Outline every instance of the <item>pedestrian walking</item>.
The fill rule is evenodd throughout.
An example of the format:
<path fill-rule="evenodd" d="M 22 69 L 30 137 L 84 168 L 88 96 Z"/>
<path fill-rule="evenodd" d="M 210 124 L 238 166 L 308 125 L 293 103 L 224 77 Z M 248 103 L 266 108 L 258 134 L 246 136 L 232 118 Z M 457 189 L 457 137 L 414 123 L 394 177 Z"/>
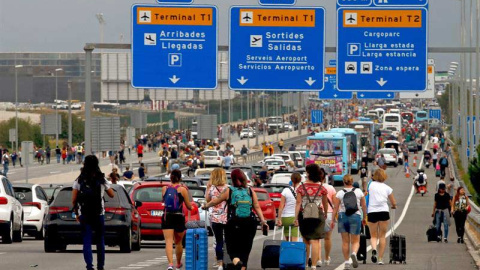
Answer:
<path fill-rule="evenodd" d="M 144 163 L 140 163 L 140 167 L 138 169 L 139 178 L 142 180 L 145 179 L 146 175 L 148 172 L 146 168 Z"/>
<path fill-rule="evenodd" d="M 227 200 L 227 222 L 225 230 L 225 236 L 227 251 L 236 269 L 247 270 L 249 256 L 253 245 L 253 240 L 255 236 L 257 228 L 257 223 L 253 209 L 261 221 L 262 226 L 268 226 L 264 217 L 255 192 L 247 186 L 247 180 L 245 175 L 240 169 L 236 169 L 231 172 L 232 186 L 225 190 L 228 190 L 222 193 L 221 196 L 207 203 L 203 208 L 207 208 L 215 206 Z"/>
<path fill-rule="evenodd" d="M 284 144 L 284 140 L 283 139 L 280 139 L 279 143 L 278 141 L 278 147 L 280 151 L 281 154 L 283 151 Z"/>
<path fill-rule="evenodd" d="M 77 220 L 81 225 L 81 231 L 83 243 L 83 254 L 87 270 L 94 270 L 93 261 L 92 247 L 93 239 L 93 231 L 95 231 L 95 239 L 97 254 L 97 269 L 103 270 L 105 262 L 105 243 L 104 239 L 105 231 L 105 225 L 104 192 L 112 199 L 114 196 L 114 192 L 105 178 L 99 167 L 99 162 L 96 156 L 90 155 L 86 157 L 80 174 L 73 184 L 72 197 L 72 205 Z"/>
<path fill-rule="evenodd" d="M 17 155 L 19 162 L 20 166 L 23 167 L 22 160 L 21 148 L 18 149 L 20 150 L 17 154 Z"/>
<path fill-rule="evenodd" d="M 464 243 L 465 225 L 466 220 L 468 213 L 468 208 L 472 206 L 470 206 L 470 202 L 468 196 L 465 195 L 465 191 L 463 187 L 459 187 L 456 192 L 455 198 L 454 196 L 451 209 L 455 222 L 456 230 L 458 238 L 456 243 Z"/>
<path fill-rule="evenodd" d="M 61 155 L 63 163 L 64 166 L 66 163 L 67 154 L 67 150 L 68 149 L 64 148 L 63 147 Z"/>
<path fill-rule="evenodd" d="M 443 241 L 448 244 L 448 238 L 450 222 L 451 212 L 450 213 L 452 203 L 449 195 L 446 191 L 446 186 L 444 183 L 440 183 L 439 186 L 438 191 L 435 195 L 435 199 L 434 204 L 432 216 L 434 219 L 437 232 L 437 242 L 442 242 L 442 232 L 441 228 L 442 222 L 444 226 L 443 236 Z"/>
<path fill-rule="evenodd" d="M 365 162 L 362 162 L 362 166 L 359 169 L 360 173 L 361 185 L 363 191 L 365 192 L 367 188 L 367 183 L 369 171 L 367 166 Z"/>
<path fill-rule="evenodd" d="M 108 178 L 112 184 L 117 184 L 117 183 L 120 179 L 120 175 L 118 174 L 118 170 L 117 168 L 113 168 L 111 173 L 110 173 Z"/>
<path fill-rule="evenodd" d="M 373 181 L 370 182 L 368 186 L 368 225 L 370 230 L 371 236 L 372 255 L 371 259 L 373 263 L 377 263 L 380 265 L 384 265 L 383 260 L 386 244 L 386 235 L 388 228 L 390 217 L 388 203 L 389 201 L 392 209 L 396 209 L 396 201 L 393 194 L 393 189 L 384 183 L 387 179 L 387 173 L 382 169 L 377 169 L 373 175 Z M 378 240 L 379 242 L 377 247 Z"/>
<path fill-rule="evenodd" d="M 281 198 L 280 203 L 278 210 L 278 215 L 276 223 L 278 227 L 284 226 L 284 235 L 286 240 L 294 242 L 298 241 L 297 234 L 298 236 L 298 227 L 293 227 L 295 219 L 295 210 L 297 193 L 296 190 L 300 185 L 302 178 L 300 173 L 296 172 L 291 174 L 291 186 L 284 188 L 281 194 Z M 289 239 L 289 227 L 291 227 L 291 235 L 290 233 L 292 239 Z"/>
<path fill-rule="evenodd" d="M 449 164 L 448 159 L 445 153 L 443 153 L 442 156 L 439 161 L 440 167 L 440 172 L 441 176 L 446 176 L 446 168 L 448 168 Z"/>
<path fill-rule="evenodd" d="M 62 156 L 62 152 L 58 145 L 57 144 L 55 151 L 55 152 L 57 163 L 58 165 L 60 162 L 60 160 Z"/>
<path fill-rule="evenodd" d="M 51 156 L 51 150 L 50 146 L 47 146 L 45 150 L 46 162 L 46 164 L 50 164 Z"/>
<path fill-rule="evenodd" d="M 141 163 L 143 158 L 143 150 L 144 148 L 142 144 L 140 143 L 138 143 L 137 148 L 137 150 L 138 162 Z"/>
<path fill-rule="evenodd" d="M 437 149 L 433 149 L 433 154 L 432 159 L 433 163 L 432 163 L 434 168 L 438 167 L 437 166 L 438 158 L 438 153 Z"/>
<path fill-rule="evenodd" d="M 223 202 L 213 207 L 210 212 L 210 216 L 211 226 L 214 234 L 215 240 L 215 246 L 216 262 L 213 266 L 219 270 L 223 270 L 223 264 L 224 254 L 223 250 L 225 229 L 227 221 L 227 214 L 226 210 L 227 202 L 223 201 Z M 223 192 L 228 188 L 225 170 L 218 168 L 212 171 L 210 178 L 210 180 L 207 185 L 206 199 L 207 203 L 220 197 Z"/>
<path fill-rule="evenodd" d="M 297 190 L 296 210 L 295 215 L 296 216 L 295 225 L 300 227 L 300 232 L 306 245 L 307 251 L 309 251 L 311 246 L 311 262 L 319 262 L 320 242 L 319 240 L 325 238 L 325 222 L 327 215 L 324 209 L 328 209 L 328 205 L 327 190 L 322 185 L 325 175 L 324 173 L 317 164 L 310 164 L 306 166 L 307 178 L 306 182 L 300 186 Z M 316 266 L 312 266 L 312 270 L 316 270 Z"/>
<path fill-rule="evenodd" d="M 17 159 L 17 153 L 15 151 L 11 154 L 10 158 L 11 157 L 13 167 L 15 168 Z"/>
<path fill-rule="evenodd" d="M 223 167 L 225 170 L 229 170 L 232 164 L 233 160 L 232 156 L 227 152 L 226 151 L 223 162 Z"/>
<path fill-rule="evenodd" d="M 6 178 L 9 170 L 10 155 L 9 157 L 8 150 L 4 148 L 2 158 L 3 169 L 3 173 Z"/>
<path fill-rule="evenodd" d="M 332 215 L 338 214 L 338 231 L 342 237 L 342 249 L 345 261 L 345 265 L 344 269 L 357 268 L 358 266 L 357 254 L 360 244 L 360 236 L 362 225 L 365 226 L 367 214 L 365 200 L 363 192 L 359 189 L 353 187 L 353 176 L 346 174 L 343 179 L 344 188 L 337 193 L 336 196 L 335 208 Z M 353 260 L 352 261 L 351 265 L 349 259 Z"/>
<path fill-rule="evenodd" d="M 123 174 L 123 179 L 126 180 L 131 180 L 129 181 L 133 180 L 134 176 L 134 175 L 133 171 L 131 171 L 129 166 L 126 166 L 126 169 Z"/>
<path fill-rule="evenodd" d="M 162 195 L 165 206 L 165 211 L 162 220 L 162 228 L 165 238 L 165 248 L 168 261 L 169 264 L 167 270 L 173 270 L 173 245 L 175 242 L 176 266 L 176 270 L 181 269 L 183 265 L 182 262 L 183 246 L 182 241 L 184 237 L 186 229 L 185 224 L 185 216 L 183 212 L 184 203 L 189 212 L 192 208 L 188 191 L 181 183 L 182 174 L 180 170 L 173 170 L 170 175 L 171 185 L 162 187 Z"/>
<path fill-rule="evenodd" d="M 326 176 L 323 181 L 323 186 L 327 191 L 328 206 L 326 222 L 325 223 L 325 236 L 324 241 L 325 259 L 322 264 L 322 259 L 321 248 L 319 254 L 319 260 L 317 263 L 317 267 L 321 267 L 322 265 L 329 266 L 331 262 L 331 258 L 330 256 L 332 245 L 332 240 L 331 240 L 334 224 L 334 222 L 336 215 L 333 214 L 334 208 L 334 204 L 336 200 L 336 195 L 337 193 L 335 189 L 332 185 L 328 184 L 328 177 L 324 169 L 320 168 Z"/>

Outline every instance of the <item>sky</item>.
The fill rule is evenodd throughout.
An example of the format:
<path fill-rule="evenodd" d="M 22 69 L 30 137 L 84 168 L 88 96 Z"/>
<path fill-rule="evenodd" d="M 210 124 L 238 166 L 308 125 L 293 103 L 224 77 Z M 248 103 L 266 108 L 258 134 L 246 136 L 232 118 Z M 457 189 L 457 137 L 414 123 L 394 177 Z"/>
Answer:
<path fill-rule="evenodd" d="M 100 29 L 95 14 L 103 12 L 106 23 L 104 38 L 104 42 L 120 42 L 123 35 L 123 43 L 130 43 L 130 36 L 131 6 L 137 2 L 128 0 L 0 0 L 0 52 L 83 52 L 84 43 L 100 42 Z M 460 46 L 460 1 L 452 0 L 430 0 L 430 8 L 429 47 L 453 47 Z M 219 27 L 219 39 L 220 45 L 227 45 L 228 37 L 228 29 L 229 7 L 236 4 L 247 5 L 258 5 L 258 0 L 195 0 L 193 4 L 212 4 L 218 6 L 220 22 Z M 335 46 L 336 40 L 336 19 L 335 0 L 297 0 L 296 6 L 325 6 L 327 17 L 326 34 L 327 46 Z M 429 56 L 436 60 L 436 70 L 447 70 L 451 61 L 459 61 L 460 55 L 456 54 L 435 54 Z M 147 0 L 141 4 L 157 4 L 152 0 Z M 326 59 L 333 59 L 335 55 L 329 54 Z M 468 8 L 471 1 L 465 0 Z"/>

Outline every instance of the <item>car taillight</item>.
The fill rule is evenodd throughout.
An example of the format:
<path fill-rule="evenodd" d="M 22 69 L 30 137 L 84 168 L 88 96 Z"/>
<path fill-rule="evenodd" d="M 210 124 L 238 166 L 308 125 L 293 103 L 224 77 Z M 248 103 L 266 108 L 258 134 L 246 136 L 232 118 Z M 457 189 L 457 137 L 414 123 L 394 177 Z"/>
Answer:
<path fill-rule="evenodd" d="M 217 157 L 217 160 L 221 160 L 221 158 L 219 157 Z"/>
<path fill-rule="evenodd" d="M 111 213 L 119 215 L 125 215 L 126 213 L 126 209 L 124 208 L 115 208 L 109 207 L 111 208 L 106 207 L 108 208 L 105 208 L 105 212 L 107 213 Z"/>
<path fill-rule="evenodd" d="M 49 214 L 56 214 L 60 213 L 67 212 L 70 210 L 69 207 L 50 207 L 49 210 Z"/>
<path fill-rule="evenodd" d="M 397 156 L 395 155 L 391 155 L 394 157 L 392 158 L 397 158 Z"/>
<path fill-rule="evenodd" d="M 8 204 L 8 199 L 5 197 L 0 197 L 0 205 L 3 205 Z"/>
<path fill-rule="evenodd" d="M 26 206 L 32 206 L 37 207 L 40 211 L 41 209 L 42 208 L 40 203 L 38 202 L 28 202 L 21 205 Z"/>

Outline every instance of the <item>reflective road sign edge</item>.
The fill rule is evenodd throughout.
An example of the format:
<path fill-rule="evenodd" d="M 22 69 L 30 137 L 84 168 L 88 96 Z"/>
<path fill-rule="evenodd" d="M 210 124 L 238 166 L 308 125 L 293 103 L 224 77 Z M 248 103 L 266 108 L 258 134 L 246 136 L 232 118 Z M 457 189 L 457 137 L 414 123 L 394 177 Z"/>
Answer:
<path fill-rule="evenodd" d="M 299 92 L 305 92 L 322 91 L 325 86 L 324 80 L 325 74 L 325 63 L 326 53 L 325 49 L 326 45 L 326 18 L 327 14 L 325 8 L 320 6 L 315 7 L 311 6 L 307 6 L 297 7 L 275 5 L 263 6 L 255 6 L 247 5 L 245 6 L 235 5 L 230 7 L 229 12 L 229 22 L 228 20 L 229 28 L 229 34 L 228 39 L 229 49 L 228 53 L 229 57 L 228 74 L 228 86 L 230 90 L 239 91 L 273 91 L 286 92 L 290 91 Z M 323 74 L 321 82 L 321 88 L 301 89 L 284 89 L 244 88 L 235 88 L 230 85 L 231 81 L 230 79 L 231 73 L 231 68 L 230 70 L 231 62 L 231 37 L 232 21 L 231 16 L 233 8 L 240 8 L 263 9 L 319 9 L 323 10 L 324 14 L 323 19 L 324 24 L 323 39 L 324 42 L 323 47 L 323 59 L 322 61 L 323 65 L 321 68 Z"/>
<path fill-rule="evenodd" d="M 167 4 L 168 6 L 168 4 L 172 5 L 170 4 L 181 5 L 189 5 L 193 3 L 193 0 L 182 2 L 179 1 L 175 2 L 177 1 L 168 2 L 157 0 L 157 3 L 163 5 Z"/>
<path fill-rule="evenodd" d="M 375 0 L 369 0 L 369 3 L 368 4 L 364 4 L 350 5 L 343 5 L 338 2 L 341 0 L 337 0 L 337 3 L 336 3 L 338 7 L 371 7 L 373 5 L 373 1 Z"/>
<path fill-rule="evenodd" d="M 397 5 L 386 4 L 380 5 L 375 3 L 375 0 L 372 0 L 372 4 L 376 7 L 424 7 L 428 6 L 429 2 L 429 0 L 426 0 L 425 3 L 426 4 L 407 4 L 403 5 L 395 4 Z"/>
<path fill-rule="evenodd" d="M 277 7 L 286 6 L 286 7 L 290 6 L 294 6 L 296 4 L 297 0 L 294 0 L 292 4 L 270 4 L 262 3 L 262 0 L 258 0 L 258 3 L 262 6 L 273 6 Z"/>
<path fill-rule="evenodd" d="M 131 30 L 130 36 L 132 41 L 130 51 L 132 59 L 131 70 L 130 70 L 132 78 L 130 83 L 133 88 L 150 89 L 170 89 L 193 90 L 214 90 L 218 88 L 218 55 L 219 33 L 219 28 L 218 24 L 219 20 L 219 16 L 218 7 L 215 5 L 194 5 L 176 4 L 160 5 L 138 4 L 133 4 L 131 8 L 132 15 L 135 7 L 151 7 L 156 8 L 163 7 L 198 8 L 211 8 L 215 9 L 216 16 L 215 17 L 216 23 L 215 27 L 216 37 L 216 46 L 215 61 L 216 65 L 215 70 L 215 85 L 211 87 L 206 88 L 200 87 L 192 87 L 170 86 L 154 87 L 146 86 L 148 87 L 133 85 L 133 72 L 134 68 L 133 53 L 134 46 L 133 39 L 133 27 L 134 23 L 133 20 L 133 16 L 130 16 L 130 20 Z"/>
<path fill-rule="evenodd" d="M 425 86 L 423 90 L 393 90 L 389 89 L 369 90 L 360 90 L 362 92 L 425 92 L 428 87 L 428 51 L 429 29 L 429 9 L 425 6 L 399 6 L 371 6 L 367 7 L 361 6 L 338 6 L 337 9 L 337 28 L 336 43 L 338 48 L 339 44 L 339 31 L 340 21 L 342 16 L 338 16 L 340 10 L 348 9 L 365 10 L 373 9 L 388 10 L 425 10 L 426 14 L 426 20 L 427 25 L 425 26 L 426 30 L 426 41 L 425 56 L 426 60 L 425 77 Z M 339 80 L 338 77 L 338 69 L 337 71 L 337 90 L 343 92 L 353 92 L 358 90 L 341 90 L 338 85 Z M 339 62 L 339 55 L 337 51 L 336 56 L 337 66 Z M 343 26 L 343 20 L 342 23 Z"/>

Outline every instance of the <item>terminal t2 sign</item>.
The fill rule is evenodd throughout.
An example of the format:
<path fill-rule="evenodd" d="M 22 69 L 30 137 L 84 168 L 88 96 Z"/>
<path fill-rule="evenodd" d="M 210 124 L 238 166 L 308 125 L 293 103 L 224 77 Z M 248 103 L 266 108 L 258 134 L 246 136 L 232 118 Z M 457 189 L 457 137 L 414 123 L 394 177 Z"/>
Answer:
<path fill-rule="evenodd" d="M 138 88 L 209 89 L 215 89 L 217 85 L 217 53 L 218 49 L 217 32 L 217 8 L 213 6 L 153 6 L 133 5 L 132 10 L 132 86 Z"/>
<path fill-rule="evenodd" d="M 425 91 L 427 87 L 427 41 L 428 7 L 405 7 L 401 8 L 385 7 L 340 7 L 338 9 L 338 35 L 337 39 L 338 49 L 337 53 L 338 73 L 338 91 Z"/>
<path fill-rule="evenodd" d="M 307 91 L 322 90 L 324 86 L 325 27 L 325 11 L 322 7 L 308 8 L 272 8 L 250 7 L 232 7 L 230 21 L 230 72 L 229 85 L 232 90 L 273 90 L 282 91 L 303 90 Z"/>

